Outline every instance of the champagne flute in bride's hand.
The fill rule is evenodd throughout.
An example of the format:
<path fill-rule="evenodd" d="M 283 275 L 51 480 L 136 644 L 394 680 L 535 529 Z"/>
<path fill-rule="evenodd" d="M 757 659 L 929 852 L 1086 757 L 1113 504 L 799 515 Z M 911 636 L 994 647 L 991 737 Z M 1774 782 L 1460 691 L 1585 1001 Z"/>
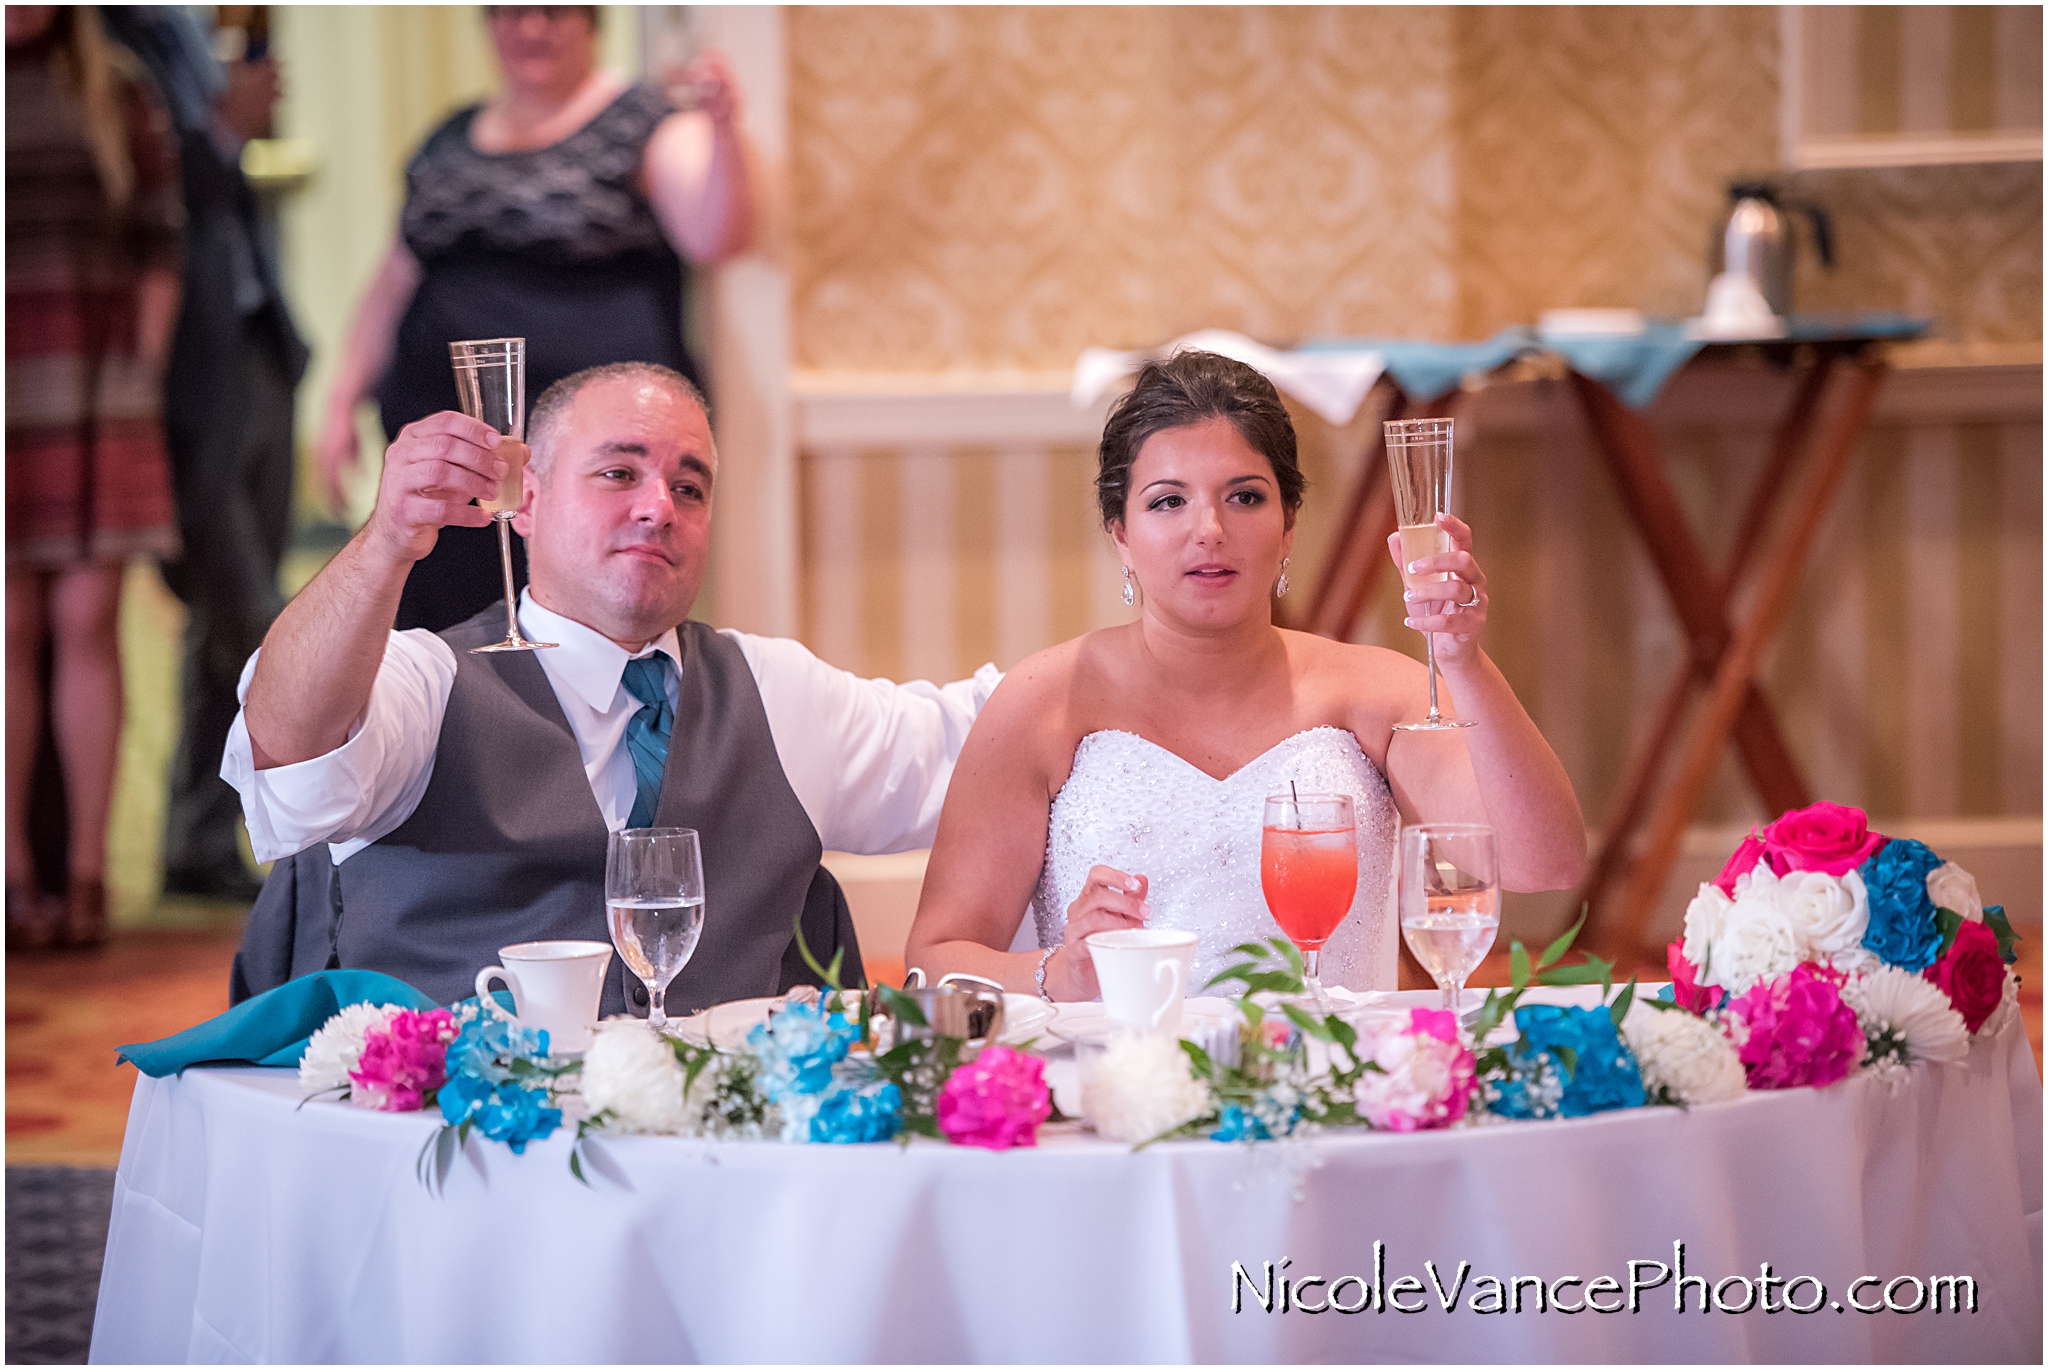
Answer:
<path fill-rule="evenodd" d="M 611 938 L 622 959 L 647 988 L 649 995 L 649 1025 L 658 1031 L 670 1023 L 665 1011 L 665 990 L 694 953 L 704 923 L 704 888 L 698 832 L 682 828 L 639 828 L 609 834 L 605 894 Z"/>
<path fill-rule="evenodd" d="M 523 444 L 525 413 L 525 341 L 522 337 L 448 343 L 462 412 Z M 481 507 L 491 514 L 498 531 L 508 631 L 504 640 L 471 649 L 473 653 L 533 650 L 557 645 L 525 640 L 518 630 L 510 541 L 512 520 L 521 504 L 524 460 L 512 460 L 512 453 L 500 448 L 508 466 L 495 498 L 478 500 Z"/>
<path fill-rule="evenodd" d="M 1319 953 L 1350 909 L 1356 891 L 1358 854 L 1352 796 L 1340 794 L 1297 793 L 1291 790 L 1270 795 L 1265 801 L 1261 858 L 1261 890 L 1276 922 L 1303 955 L 1307 996 L 1317 1012 L 1331 1011 L 1319 977 Z"/>
<path fill-rule="evenodd" d="M 1406 588 L 1417 593 L 1441 593 L 1444 601 L 1462 600 L 1464 584 L 1447 572 L 1411 573 L 1407 568 L 1418 559 L 1454 551 L 1451 535 L 1435 523 L 1438 515 L 1448 512 L 1452 474 L 1454 419 L 1389 420 L 1383 427 L 1401 546 L 1401 570 Z M 1442 717 L 1438 704 L 1438 678 L 1433 634 L 1425 633 L 1429 683 L 1429 713 L 1425 721 L 1393 723 L 1395 730 L 1441 730 L 1470 727 L 1471 721 Z M 1419 615 L 1430 601 L 1417 599 L 1413 612 Z"/>
<path fill-rule="evenodd" d="M 1442 991 L 1442 1007 L 1458 1012 L 1465 981 L 1491 949 L 1498 933 L 1500 905 L 1493 830 L 1486 825 L 1449 823 L 1411 826 L 1402 830 L 1399 902 L 1401 930 L 1411 951 Z"/>

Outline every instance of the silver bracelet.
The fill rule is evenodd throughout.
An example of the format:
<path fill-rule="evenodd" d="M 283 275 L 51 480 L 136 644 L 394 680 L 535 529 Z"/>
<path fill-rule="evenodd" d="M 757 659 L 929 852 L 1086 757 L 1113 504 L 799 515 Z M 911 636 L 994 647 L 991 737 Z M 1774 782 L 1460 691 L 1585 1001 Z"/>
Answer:
<path fill-rule="evenodd" d="M 1046 989 L 1046 969 L 1051 958 L 1064 944 L 1056 944 L 1042 953 L 1036 969 L 1036 986 L 1041 999 L 1049 1003 L 1054 1002 Z"/>

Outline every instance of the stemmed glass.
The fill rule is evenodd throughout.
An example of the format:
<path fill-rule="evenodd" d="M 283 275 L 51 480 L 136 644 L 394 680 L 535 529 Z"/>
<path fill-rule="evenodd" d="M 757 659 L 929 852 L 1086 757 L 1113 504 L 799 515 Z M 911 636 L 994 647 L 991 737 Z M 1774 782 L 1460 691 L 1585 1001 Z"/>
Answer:
<path fill-rule="evenodd" d="M 1493 946 L 1499 927 L 1499 891 L 1493 830 L 1487 825 L 1449 823 L 1409 826 L 1402 831 L 1399 899 L 1401 930 L 1411 951 L 1441 989 L 1443 1007 L 1455 1011 L 1460 1007 L 1464 982 Z"/>
<path fill-rule="evenodd" d="M 610 935 L 623 961 L 645 985 L 650 997 L 648 1023 L 659 1032 L 669 1024 L 664 1003 L 666 988 L 694 953 L 704 922 L 704 888 L 698 831 L 682 828 L 629 828 L 609 834 L 605 894 Z"/>
<path fill-rule="evenodd" d="M 1265 799 L 1261 857 L 1261 882 L 1265 900 L 1276 922 L 1303 955 L 1307 993 L 1319 1012 L 1331 1009 L 1318 976 L 1319 952 L 1350 909 L 1357 886 L 1358 860 L 1353 801 L 1348 794 L 1297 793 L 1291 789 Z"/>
<path fill-rule="evenodd" d="M 1383 427 L 1393 493 L 1395 498 L 1403 580 L 1410 591 L 1443 590 L 1445 600 L 1463 597 L 1443 585 L 1455 578 L 1448 572 L 1413 574 L 1406 568 L 1417 559 L 1453 551 L 1450 533 L 1436 525 L 1435 518 L 1448 510 L 1452 475 L 1454 419 L 1389 420 Z M 1429 712 L 1425 721 L 1393 723 L 1395 730 L 1444 730 L 1473 726 L 1470 720 L 1444 718 L 1438 708 L 1438 678 L 1433 634 L 1425 633 L 1429 681 Z"/>
<path fill-rule="evenodd" d="M 448 343 L 462 412 L 523 443 L 525 415 L 525 340 L 521 337 Z M 479 500 L 479 505 L 492 514 L 499 536 L 508 632 L 504 640 L 471 649 L 473 653 L 533 650 L 557 645 L 525 640 L 518 630 L 511 550 L 511 522 L 522 501 L 523 458 L 513 463 L 506 452 L 508 468 L 495 498 Z"/>

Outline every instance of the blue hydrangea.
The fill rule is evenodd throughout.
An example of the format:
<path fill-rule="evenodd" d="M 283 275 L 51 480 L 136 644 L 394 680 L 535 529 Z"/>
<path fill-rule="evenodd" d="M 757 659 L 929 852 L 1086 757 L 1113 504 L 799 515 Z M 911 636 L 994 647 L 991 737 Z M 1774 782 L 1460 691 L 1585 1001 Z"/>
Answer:
<path fill-rule="evenodd" d="M 1263 1141 L 1272 1139 L 1271 1130 L 1255 1114 L 1236 1103 L 1226 1103 L 1221 1112 L 1218 1128 L 1211 1133 L 1212 1140 L 1227 1142 L 1256 1140 Z"/>
<path fill-rule="evenodd" d="M 882 1081 L 855 1086 L 842 1086 L 823 1096 L 809 1123 L 809 1140 L 818 1143 L 844 1144 L 888 1141 L 895 1136 L 900 1123 L 901 1093 L 894 1082 Z"/>
<path fill-rule="evenodd" d="M 470 1010 L 461 1016 L 462 1026 L 457 1037 L 447 1048 L 446 1072 L 449 1077 L 468 1076 L 495 1084 L 509 1081 L 513 1077 L 506 1063 L 515 1056 L 542 1057 L 547 1056 L 549 1041 L 546 1030 L 518 1025 L 482 1010 Z"/>
<path fill-rule="evenodd" d="M 438 1100 L 445 1123 L 453 1125 L 468 1121 L 490 1140 L 506 1143 L 516 1153 L 523 1153 L 527 1142 L 550 1136 L 562 1122 L 562 1110 L 547 1105 L 545 1090 L 493 1082 L 468 1073 L 451 1077 L 439 1090 Z"/>
<path fill-rule="evenodd" d="M 1515 1009 L 1515 1023 L 1522 1036 L 1510 1052 L 1519 1065 L 1539 1055 L 1549 1056 L 1558 1066 L 1563 1085 L 1557 1101 L 1557 1114 L 1571 1118 L 1614 1109 L 1642 1106 L 1647 1101 L 1640 1070 L 1632 1052 L 1621 1042 L 1611 1015 L 1605 1007 L 1579 1008 L 1556 1005 L 1532 1005 Z M 1567 1049 L 1576 1057 L 1569 1069 L 1559 1049 Z M 1531 1116 L 1496 1106 L 1493 1111 L 1513 1116 Z"/>
<path fill-rule="evenodd" d="M 1917 973 L 1932 965 L 1940 951 L 1941 933 L 1926 885 L 1928 875 L 1943 863 L 1941 858 L 1923 844 L 1909 839 L 1891 838 L 1857 869 L 1868 896 L 1869 920 L 1863 945 L 1888 964 Z"/>
<path fill-rule="evenodd" d="M 825 1014 L 818 1005 L 797 1003 L 776 1012 L 768 1022 L 754 1026 L 746 1040 L 749 1051 L 760 1061 L 760 1086 L 768 1098 L 779 1103 L 791 1095 L 816 1095 L 832 1084 L 833 1067 L 844 1058 L 861 1033 L 838 1012 Z"/>

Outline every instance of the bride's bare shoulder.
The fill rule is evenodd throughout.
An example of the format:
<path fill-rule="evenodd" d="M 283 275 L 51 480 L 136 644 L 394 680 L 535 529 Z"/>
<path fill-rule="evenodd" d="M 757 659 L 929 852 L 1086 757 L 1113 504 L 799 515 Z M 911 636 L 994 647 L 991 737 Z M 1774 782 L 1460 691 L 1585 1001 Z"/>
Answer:
<path fill-rule="evenodd" d="M 1312 677 L 1329 677 L 1355 685 L 1361 679 L 1402 682 L 1420 668 L 1413 658 L 1384 647 L 1342 642 L 1303 632 L 1283 629 L 1283 635 L 1298 673 Z"/>
<path fill-rule="evenodd" d="M 976 726 L 1002 747 L 1028 750 L 1061 767 L 1081 735 L 1096 725 L 1105 701 L 1116 697 L 1121 628 L 1092 631 L 1029 656 L 1010 670 L 983 709 Z"/>

